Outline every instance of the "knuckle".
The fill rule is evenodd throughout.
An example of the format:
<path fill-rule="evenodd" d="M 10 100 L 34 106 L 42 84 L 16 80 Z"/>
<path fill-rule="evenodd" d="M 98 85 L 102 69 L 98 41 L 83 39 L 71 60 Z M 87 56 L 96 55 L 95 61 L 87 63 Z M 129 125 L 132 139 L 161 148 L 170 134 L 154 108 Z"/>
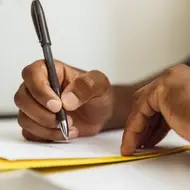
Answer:
<path fill-rule="evenodd" d="M 177 74 L 185 69 L 186 71 L 187 67 L 187 66 L 183 64 L 179 64 L 177 65 L 176 65 L 167 69 L 166 69 L 164 73 L 165 73 L 165 76 L 172 76 L 176 74 Z"/>
<path fill-rule="evenodd" d="M 184 76 L 186 76 L 186 73 L 185 73 L 188 67 L 186 65 L 182 64 L 177 64 L 179 65 L 176 65 L 165 70 L 165 71 L 161 77 L 160 78 L 159 83 L 158 81 L 156 90 L 157 92 L 167 94 L 169 91 L 169 89 L 174 88 L 175 84 L 176 86 L 177 84 L 176 82 L 181 79 L 183 79 Z M 188 83 L 184 83 L 185 86 Z"/>
<path fill-rule="evenodd" d="M 23 128 L 24 126 L 24 120 L 23 116 L 24 116 L 23 112 L 20 110 L 19 109 L 18 118 L 17 116 L 17 121 L 19 125 L 19 126 Z"/>
<path fill-rule="evenodd" d="M 94 90 L 95 90 L 99 93 L 101 93 L 99 94 L 106 92 L 109 88 L 110 90 L 111 86 L 110 82 L 108 78 L 105 74 L 100 71 L 96 70 L 94 70 L 89 73 L 94 82 L 94 87 L 93 85 Z"/>
<path fill-rule="evenodd" d="M 94 80 L 92 80 L 94 79 L 89 76 L 85 76 L 83 79 L 83 80 L 80 81 L 83 82 L 84 85 L 89 88 L 95 88 L 96 86 L 96 84 Z"/>
<path fill-rule="evenodd" d="M 166 88 L 167 84 L 165 83 L 162 83 L 158 84 L 156 88 L 154 90 L 158 95 L 159 93 L 159 95 L 163 93 L 167 87 Z"/>
<path fill-rule="evenodd" d="M 32 70 L 32 65 L 28 65 L 25 67 L 24 68 L 22 71 L 22 76 L 23 80 L 24 80 L 29 77 L 31 76 Z"/>
<path fill-rule="evenodd" d="M 89 94 L 93 93 L 91 92 L 94 87 L 94 85 L 95 85 L 93 80 L 87 76 L 83 76 L 85 77 L 80 77 L 75 80 L 75 84 L 77 89 L 77 92 L 79 96 L 82 96 L 82 92 L 86 91 L 85 92 L 86 94 L 89 93 L 87 94 L 91 93 Z"/>
<path fill-rule="evenodd" d="M 175 71 L 171 68 L 167 70 L 165 74 L 161 77 L 160 78 L 157 82 L 155 86 L 156 87 L 155 90 L 157 92 L 160 94 L 168 90 L 170 87 L 173 80 L 173 77 L 175 77 L 175 73 L 174 73 Z"/>
<path fill-rule="evenodd" d="M 22 74 L 23 81 L 24 80 L 28 80 L 26 79 L 30 78 L 34 77 L 34 75 L 36 71 L 37 70 L 46 68 L 45 63 L 44 65 L 44 60 L 38 60 L 24 67 L 24 69 L 23 69 L 21 74 Z"/>
<path fill-rule="evenodd" d="M 132 94 L 132 100 L 134 101 L 138 101 L 138 100 L 144 89 L 142 88 L 138 90 Z"/>
<path fill-rule="evenodd" d="M 88 72 L 83 75 L 80 77 L 76 78 L 76 80 L 75 81 L 78 88 L 78 89 L 82 89 L 91 93 L 94 95 L 99 96 L 108 91 L 111 87 L 110 83 L 106 75 L 105 76 L 102 72 L 95 70 Z"/>
<path fill-rule="evenodd" d="M 138 101 L 139 97 L 140 96 L 136 93 L 135 92 L 132 96 L 132 101 L 133 103 L 137 101 Z"/>
<path fill-rule="evenodd" d="M 108 79 L 106 75 L 102 72 L 98 70 L 93 70 L 89 72 L 93 74 L 93 75 L 101 77 L 101 79 L 106 79 L 107 80 Z"/>
<path fill-rule="evenodd" d="M 23 93 L 22 84 L 16 93 L 15 92 L 14 98 L 14 102 L 16 106 L 20 108 L 20 107 L 22 103 L 23 95 Z"/>
<path fill-rule="evenodd" d="M 107 76 L 102 72 L 97 70 L 94 70 L 90 72 L 96 77 L 94 78 L 100 79 L 98 80 L 102 83 L 101 84 L 103 83 L 105 86 L 109 86 L 110 84 L 110 82 Z"/>
<path fill-rule="evenodd" d="M 175 69 L 176 68 L 171 67 L 173 68 L 169 68 L 165 70 L 163 75 L 165 79 L 166 79 L 171 76 L 173 76 Z"/>
<path fill-rule="evenodd" d="M 18 108 L 19 106 L 20 108 L 20 104 L 21 96 L 19 91 L 17 91 L 14 96 L 14 102 Z"/>

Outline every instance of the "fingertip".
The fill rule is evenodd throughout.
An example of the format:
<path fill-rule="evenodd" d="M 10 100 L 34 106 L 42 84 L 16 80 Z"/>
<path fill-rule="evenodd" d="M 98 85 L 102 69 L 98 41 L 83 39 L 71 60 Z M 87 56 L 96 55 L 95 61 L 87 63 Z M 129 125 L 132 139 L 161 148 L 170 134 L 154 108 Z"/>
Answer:
<path fill-rule="evenodd" d="M 120 152 L 122 156 L 126 156 L 126 152 L 124 147 L 123 144 L 122 144 L 120 148 Z"/>
<path fill-rule="evenodd" d="M 46 107 L 52 112 L 56 113 L 60 110 L 62 105 L 61 101 L 54 99 L 49 100 L 46 104 Z"/>
<path fill-rule="evenodd" d="M 131 156 L 134 152 L 135 150 L 132 148 L 126 145 L 123 145 L 122 143 L 120 150 L 122 156 Z"/>
<path fill-rule="evenodd" d="M 76 110 L 79 106 L 79 100 L 76 95 L 72 92 L 63 92 L 61 98 L 63 105 L 66 110 L 71 111 Z"/>
<path fill-rule="evenodd" d="M 131 156 L 135 151 L 137 147 L 139 136 L 140 135 L 126 130 L 123 135 L 121 147 L 120 149 L 122 157 L 123 156 Z"/>
<path fill-rule="evenodd" d="M 70 129 L 69 134 L 69 138 L 70 140 L 75 139 L 79 136 L 79 131 L 76 127 L 72 126 Z"/>

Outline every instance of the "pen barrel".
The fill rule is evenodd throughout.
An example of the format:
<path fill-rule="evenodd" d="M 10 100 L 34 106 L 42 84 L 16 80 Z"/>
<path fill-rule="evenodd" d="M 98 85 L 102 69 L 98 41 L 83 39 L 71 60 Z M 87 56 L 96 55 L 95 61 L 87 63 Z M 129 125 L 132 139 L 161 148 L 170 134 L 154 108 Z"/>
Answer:
<path fill-rule="evenodd" d="M 48 76 L 50 84 L 51 87 L 58 96 L 61 97 L 60 86 L 59 87 L 59 82 L 56 71 L 54 62 L 53 57 L 51 50 L 51 48 L 49 44 L 43 46 L 43 50 L 44 54 L 45 62 L 48 72 Z M 67 124 L 67 120 L 65 111 L 63 107 L 62 108 L 59 112 L 56 113 L 56 117 L 58 121 L 65 121 Z"/>
<path fill-rule="evenodd" d="M 53 89 L 56 94 L 60 97 L 60 87 L 59 82 L 56 71 L 54 62 L 52 53 L 51 48 L 49 44 L 42 46 L 45 60 L 45 62 L 48 72 L 48 76 L 51 88 Z"/>
<path fill-rule="evenodd" d="M 63 108 L 58 112 L 56 113 L 56 117 L 58 121 L 66 121 L 67 122 L 66 114 L 64 109 Z M 67 125 L 68 125 L 68 124 L 67 123 Z"/>

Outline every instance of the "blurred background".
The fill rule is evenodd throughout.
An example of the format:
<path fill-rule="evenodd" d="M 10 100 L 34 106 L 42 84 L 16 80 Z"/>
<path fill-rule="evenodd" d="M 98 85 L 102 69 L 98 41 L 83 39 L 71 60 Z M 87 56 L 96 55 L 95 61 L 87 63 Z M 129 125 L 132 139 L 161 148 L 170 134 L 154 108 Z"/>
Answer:
<path fill-rule="evenodd" d="M 54 58 L 59 59 L 70 65 L 87 70 L 98 69 L 104 72 L 110 79 L 112 83 L 116 84 L 131 83 L 136 82 L 179 61 L 188 55 L 190 48 L 190 33 L 189 29 L 190 23 L 190 4 L 189 0 L 41 0 L 46 15 L 52 41 L 52 47 Z M 14 114 L 17 110 L 14 104 L 13 98 L 16 91 L 22 81 L 21 72 L 24 67 L 37 59 L 43 58 L 43 54 L 35 33 L 31 17 L 30 10 L 31 0 L 0 0 L 0 79 L 1 83 L 0 88 L 0 115 L 5 114 Z"/>

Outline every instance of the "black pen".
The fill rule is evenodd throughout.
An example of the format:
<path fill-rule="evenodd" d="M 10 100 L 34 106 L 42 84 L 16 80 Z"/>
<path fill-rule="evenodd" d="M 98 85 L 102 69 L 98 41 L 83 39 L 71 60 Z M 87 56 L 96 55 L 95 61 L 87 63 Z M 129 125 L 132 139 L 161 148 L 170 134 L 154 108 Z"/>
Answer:
<path fill-rule="evenodd" d="M 54 91 L 59 97 L 61 96 L 59 83 L 53 59 L 53 57 L 51 49 L 51 42 L 47 25 L 44 12 L 41 4 L 39 0 L 33 0 L 31 7 L 31 14 L 34 26 L 40 43 L 42 47 L 45 60 L 45 62 L 48 72 L 48 76 L 50 84 L 51 87 Z M 57 120 L 59 123 L 58 127 L 60 128 L 65 140 L 68 140 L 69 132 L 67 119 L 66 114 L 64 109 L 62 108 L 56 115 Z"/>

